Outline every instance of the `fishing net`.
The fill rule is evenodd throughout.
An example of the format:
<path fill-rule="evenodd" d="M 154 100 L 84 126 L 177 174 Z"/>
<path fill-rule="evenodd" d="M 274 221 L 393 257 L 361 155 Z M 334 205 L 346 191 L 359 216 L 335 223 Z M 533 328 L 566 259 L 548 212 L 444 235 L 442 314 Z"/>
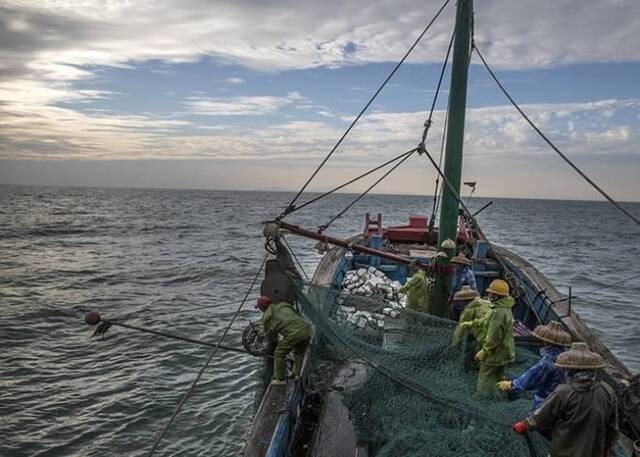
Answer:
<path fill-rule="evenodd" d="M 474 352 L 473 344 L 465 340 L 457 347 L 450 347 L 455 323 L 422 313 L 405 310 L 394 317 L 382 314 L 386 305 L 383 300 L 354 296 L 344 297 L 339 290 L 308 285 L 299 289 L 299 302 L 305 315 L 313 322 L 321 351 L 315 358 L 334 361 L 337 366 L 358 363 L 366 367 L 366 374 L 361 381 L 342 391 L 343 401 L 349 409 L 359 442 L 374 456 L 383 457 L 390 456 L 528 456 L 532 454 L 525 439 L 513 433 L 510 424 L 525 417 L 531 405 L 531 398 L 474 398 L 476 375 L 472 359 Z M 537 355 L 527 350 L 518 350 L 516 363 L 508 370 L 508 377 L 520 373 L 537 360 Z M 530 445 L 536 456 L 547 456 L 548 448 L 546 441 L 532 432 Z M 369 315 L 369 319 L 350 319 L 344 313 Z"/>
<path fill-rule="evenodd" d="M 532 397 L 496 394 L 486 398 L 475 398 L 477 371 L 473 359 L 476 349 L 473 342 L 465 339 L 456 347 L 450 346 L 455 325 L 452 321 L 405 309 L 399 313 L 388 313 L 388 303 L 381 297 L 376 298 L 348 295 L 342 290 L 298 284 L 298 300 L 304 315 L 314 323 L 317 344 L 311 360 L 327 374 L 354 363 L 367 368 L 361 380 L 342 390 L 342 397 L 354 424 L 359 445 L 366 447 L 373 457 L 469 456 L 480 457 L 548 456 L 549 442 L 536 432 L 529 433 L 527 439 L 514 433 L 510 425 L 528 415 Z M 538 355 L 527 349 L 517 347 L 515 363 L 507 369 L 506 375 L 510 380 L 520 374 L 538 360 Z M 630 455 L 619 445 L 612 450 L 611 456 L 622 457 Z M 335 367 L 327 370 L 327 360 Z"/>

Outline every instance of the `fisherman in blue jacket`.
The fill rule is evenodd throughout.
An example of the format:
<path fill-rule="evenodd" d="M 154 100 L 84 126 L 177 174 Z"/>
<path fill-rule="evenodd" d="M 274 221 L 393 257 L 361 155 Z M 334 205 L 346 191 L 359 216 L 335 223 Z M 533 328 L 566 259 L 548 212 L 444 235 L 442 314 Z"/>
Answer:
<path fill-rule="evenodd" d="M 507 380 L 498 382 L 497 385 L 500 390 L 521 393 L 525 391 L 534 391 L 534 396 L 531 413 L 543 404 L 548 395 L 552 393 L 557 386 L 566 381 L 566 371 L 555 364 L 557 356 L 566 351 L 567 347 L 571 345 L 571 336 L 563 330 L 562 324 L 552 320 L 549 324 L 536 327 L 532 334 L 545 344 L 540 350 L 541 358 L 523 374 L 511 381 Z"/>
<path fill-rule="evenodd" d="M 477 290 L 477 287 L 474 273 L 472 269 L 472 261 L 462 253 L 461 253 L 451 258 L 451 264 L 455 267 L 455 271 L 453 280 L 451 296 L 455 295 L 465 285 L 469 286 L 472 290 Z"/>

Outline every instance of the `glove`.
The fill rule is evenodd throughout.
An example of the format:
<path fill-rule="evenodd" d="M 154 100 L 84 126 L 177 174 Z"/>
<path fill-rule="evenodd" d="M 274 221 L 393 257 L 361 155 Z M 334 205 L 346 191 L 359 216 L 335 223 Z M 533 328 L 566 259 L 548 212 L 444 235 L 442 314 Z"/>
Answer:
<path fill-rule="evenodd" d="M 512 426 L 514 432 L 518 434 L 523 435 L 525 434 L 529 427 L 529 423 L 525 421 L 521 421 L 516 423 Z"/>
<path fill-rule="evenodd" d="M 467 322 L 460 323 L 460 328 L 464 329 L 468 329 L 472 327 L 473 323 L 472 321 L 465 321 Z"/>
<path fill-rule="evenodd" d="M 477 352 L 474 358 L 476 361 L 481 362 L 485 360 L 487 356 L 487 353 L 483 350 L 481 350 Z"/>
<path fill-rule="evenodd" d="M 503 380 L 505 381 L 500 381 L 497 383 L 497 387 L 502 391 L 510 391 L 512 388 L 512 382 L 508 380 Z"/>

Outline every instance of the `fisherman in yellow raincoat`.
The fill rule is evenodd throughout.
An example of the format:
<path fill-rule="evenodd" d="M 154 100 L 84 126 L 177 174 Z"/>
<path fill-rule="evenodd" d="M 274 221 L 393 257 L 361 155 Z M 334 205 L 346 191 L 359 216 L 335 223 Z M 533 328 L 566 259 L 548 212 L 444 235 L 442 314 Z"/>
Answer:
<path fill-rule="evenodd" d="M 293 351 L 294 356 L 293 376 L 299 376 L 306 350 L 309 345 L 312 332 L 311 325 L 304 320 L 294 309 L 291 304 L 284 302 L 274 303 L 266 296 L 262 296 L 258 299 L 256 307 L 264 313 L 260 321 L 260 325 L 268 337 L 279 337 L 274 354 L 273 376 L 272 385 L 286 385 L 286 356 Z"/>
<path fill-rule="evenodd" d="M 459 323 L 456 327 L 453 333 L 453 338 L 452 345 L 457 346 L 467 328 L 461 324 L 468 322 L 472 322 L 476 320 L 481 323 L 481 319 L 487 315 L 490 309 L 490 301 L 479 297 L 479 294 L 468 286 L 463 286 L 461 290 L 454 295 L 453 300 L 454 306 L 458 303 L 462 304 L 463 308 L 459 318 Z M 476 325 L 478 326 L 468 328 L 475 341 L 479 344 L 483 335 L 484 325 Z"/>
<path fill-rule="evenodd" d="M 482 398 L 492 393 L 498 393 L 497 383 L 505 378 L 505 367 L 515 361 L 515 344 L 513 334 L 514 319 L 511 310 L 515 303 L 514 297 L 509 296 L 509 287 L 505 280 L 497 279 L 492 282 L 487 290 L 489 299 L 491 303 L 489 313 L 483 318 L 461 324 L 462 328 L 469 328 L 481 326 L 483 334 L 479 343 L 480 350 L 475 354 L 475 359 L 479 364 L 479 369 L 476 392 L 476 397 Z"/>
<path fill-rule="evenodd" d="M 409 269 L 412 274 L 411 278 L 407 281 L 405 285 L 400 288 L 399 293 L 407 293 L 407 307 L 412 310 L 425 313 L 429 313 L 428 286 L 425 271 L 420 266 L 418 262 L 414 260 L 409 265 Z"/>

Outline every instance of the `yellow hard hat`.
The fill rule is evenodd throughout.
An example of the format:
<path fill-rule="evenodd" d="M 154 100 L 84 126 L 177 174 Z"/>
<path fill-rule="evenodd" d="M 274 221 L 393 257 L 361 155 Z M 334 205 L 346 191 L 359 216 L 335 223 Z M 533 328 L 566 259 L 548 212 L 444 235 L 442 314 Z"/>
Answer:
<path fill-rule="evenodd" d="M 494 279 L 491 283 L 487 290 L 487 291 L 500 296 L 505 296 L 509 295 L 509 286 L 507 282 L 501 279 Z"/>

